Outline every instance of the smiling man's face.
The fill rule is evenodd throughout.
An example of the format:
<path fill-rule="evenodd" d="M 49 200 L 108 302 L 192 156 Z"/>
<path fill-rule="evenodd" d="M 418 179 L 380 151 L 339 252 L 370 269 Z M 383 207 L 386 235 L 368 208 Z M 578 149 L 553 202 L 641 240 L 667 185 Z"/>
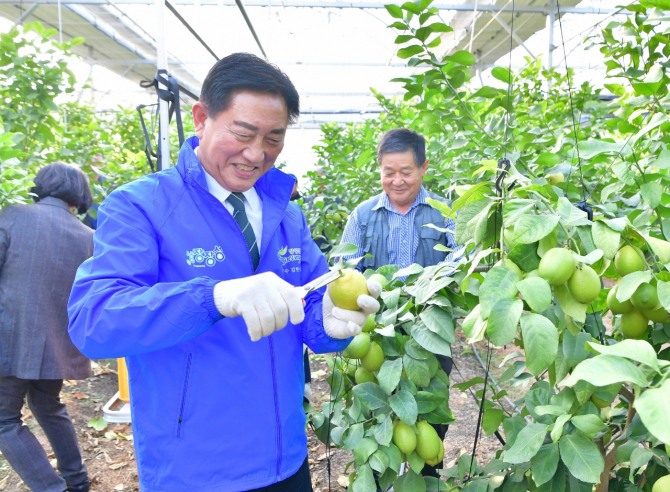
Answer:
<path fill-rule="evenodd" d="M 379 165 L 382 187 L 388 196 L 391 203 L 399 212 L 405 213 L 413 203 L 419 193 L 428 164 L 427 160 L 420 165 L 416 163 L 413 151 L 408 150 L 403 152 L 396 152 L 384 154 Z"/>
<path fill-rule="evenodd" d="M 273 166 L 284 145 L 284 140 L 288 125 L 288 109 L 282 96 L 245 91 L 241 91 L 232 96 L 229 107 L 216 115 L 209 115 L 205 106 L 199 102 L 192 107 L 196 133 L 199 140 L 198 156 L 204 168 L 218 183 L 231 192 L 244 192 L 251 188 L 259 178 Z"/>

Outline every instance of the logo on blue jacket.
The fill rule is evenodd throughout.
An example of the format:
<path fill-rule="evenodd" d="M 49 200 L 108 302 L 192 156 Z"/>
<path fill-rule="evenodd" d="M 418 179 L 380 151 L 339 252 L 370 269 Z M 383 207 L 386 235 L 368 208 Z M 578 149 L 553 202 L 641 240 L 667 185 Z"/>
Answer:
<path fill-rule="evenodd" d="M 301 268 L 301 247 L 289 248 L 287 245 L 278 250 L 277 256 L 281 263 L 285 273 L 294 272 L 300 272 Z"/>
<path fill-rule="evenodd" d="M 211 251 L 207 251 L 202 248 L 195 248 L 186 252 L 187 260 L 187 264 L 198 268 L 207 267 L 213 267 L 218 262 L 225 260 L 225 255 L 223 252 L 221 247 L 217 245 Z"/>

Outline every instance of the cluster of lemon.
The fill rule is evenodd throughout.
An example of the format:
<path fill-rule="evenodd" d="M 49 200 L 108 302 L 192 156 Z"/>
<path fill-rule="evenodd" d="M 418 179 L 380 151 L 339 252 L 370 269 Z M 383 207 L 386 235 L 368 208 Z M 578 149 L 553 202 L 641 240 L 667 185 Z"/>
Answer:
<path fill-rule="evenodd" d="M 370 334 L 376 325 L 375 317 L 372 313 L 366 320 L 361 333 L 355 336 L 342 354 L 347 361 L 346 369 L 348 374 L 353 377 L 357 384 L 368 382 L 377 382 L 374 373 L 380 369 L 385 359 L 383 349 L 377 342 L 372 340 Z M 360 272 L 353 269 L 344 269 L 340 278 L 328 285 L 328 293 L 335 306 L 345 309 L 354 310 L 358 309 L 357 300 L 359 295 L 368 293 L 366 277 Z"/>
<path fill-rule="evenodd" d="M 650 330 L 649 322 L 667 322 L 670 315 L 660 304 L 654 279 L 640 283 L 632 295 L 626 296 L 618 292 L 621 279 L 610 290 L 607 297 L 607 305 L 613 315 L 620 315 L 617 326 L 625 338 L 645 338 Z M 553 286 L 566 284 L 573 298 L 580 303 L 587 304 L 595 300 L 601 291 L 601 279 L 594 269 L 588 265 L 578 262 L 572 252 L 567 249 L 556 247 L 547 251 L 539 263 L 537 274 Z M 639 248 L 631 245 L 624 245 L 617 252 L 614 258 L 614 267 L 621 278 L 632 273 L 647 270 L 649 267 L 644 254 Z"/>
<path fill-rule="evenodd" d="M 623 336 L 627 338 L 646 338 L 650 330 L 649 321 L 662 323 L 667 322 L 670 315 L 659 302 L 656 285 L 653 279 L 648 282 L 641 283 L 629 298 L 623 298 L 618 289 L 620 281 L 611 288 L 607 298 L 607 304 L 613 315 L 620 315 L 619 328 Z M 618 274 L 623 277 L 635 272 L 648 270 L 649 266 L 642 251 L 635 246 L 625 245 L 619 249 L 614 258 L 614 266 Z"/>
<path fill-rule="evenodd" d="M 392 441 L 406 457 L 415 451 L 428 465 L 434 466 L 443 461 L 444 455 L 444 448 L 443 443 L 433 426 L 425 420 L 419 420 L 416 424 L 416 432 L 413 426 L 409 425 L 399 419 L 394 425 Z"/>
<path fill-rule="evenodd" d="M 578 262 L 571 251 L 564 248 L 557 247 L 548 250 L 540 261 L 537 271 L 538 276 L 546 280 L 550 285 L 555 286 L 566 284 L 574 299 L 580 303 L 587 304 L 591 302 L 597 298 L 601 289 L 601 281 L 599 276 L 593 268 L 583 263 Z"/>

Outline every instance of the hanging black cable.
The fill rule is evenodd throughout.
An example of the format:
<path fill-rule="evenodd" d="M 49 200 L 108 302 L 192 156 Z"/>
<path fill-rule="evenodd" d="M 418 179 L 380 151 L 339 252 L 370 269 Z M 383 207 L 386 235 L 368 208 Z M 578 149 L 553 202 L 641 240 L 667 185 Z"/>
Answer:
<path fill-rule="evenodd" d="M 149 106 L 145 105 L 138 105 L 136 108 L 139 114 L 140 120 L 140 124 L 143 132 L 145 145 L 143 149 L 149 165 L 152 172 L 155 172 L 155 168 L 154 163 L 152 157 L 158 157 L 157 153 L 153 149 L 149 132 L 144 118 L 143 113 L 144 108 L 152 106 L 158 106 L 154 104 Z M 153 134 L 153 128 L 152 131 Z"/>
<path fill-rule="evenodd" d="M 164 69 L 160 69 L 153 80 L 149 81 L 145 80 L 140 82 L 140 86 L 144 88 L 154 87 L 159 99 L 168 102 L 168 122 L 172 120 L 173 114 L 175 117 L 179 142 L 179 147 L 181 147 L 185 141 L 181 116 L 179 90 L 179 85 L 175 77 L 171 75 Z M 145 135 L 145 153 L 153 172 L 154 168 L 150 156 L 154 155 L 160 164 L 162 158 L 159 145 L 156 152 L 152 151 L 150 143 L 146 143 L 149 139 L 142 117 L 142 114 L 140 110 L 140 116 Z"/>
<path fill-rule="evenodd" d="M 199 35 L 179 13 L 173 5 L 169 1 L 165 0 L 165 5 L 177 18 L 187 29 L 201 44 L 218 62 L 219 58 L 216 54 Z"/>

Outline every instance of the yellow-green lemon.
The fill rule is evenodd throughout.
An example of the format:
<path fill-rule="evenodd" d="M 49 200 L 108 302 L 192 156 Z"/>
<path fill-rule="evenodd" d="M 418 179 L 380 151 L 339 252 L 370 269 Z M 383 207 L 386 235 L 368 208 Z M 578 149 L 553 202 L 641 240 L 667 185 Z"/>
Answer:
<path fill-rule="evenodd" d="M 642 251 L 638 248 L 630 245 L 625 245 L 619 249 L 615 255 L 614 260 L 614 265 L 616 270 L 622 277 L 630 273 L 637 271 L 643 271 L 648 267 Z"/>
<path fill-rule="evenodd" d="M 360 365 L 356 370 L 354 377 L 354 379 L 357 384 L 361 384 L 367 382 L 377 382 L 377 381 L 373 373 Z"/>
<path fill-rule="evenodd" d="M 571 251 L 564 248 L 555 247 L 547 251 L 540 261 L 538 267 L 538 275 L 552 285 L 556 286 L 564 284 L 575 271 L 576 261 Z"/>
<path fill-rule="evenodd" d="M 384 354 L 383 350 L 380 345 L 376 341 L 372 341 L 370 345 L 369 349 L 367 353 L 361 360 L 361 365 L 369 371 L 374 372 L 378 370 L 382 365 L 384 361 Z"/>
<path fill-rule="evenodd" d="M 642 314 L 650 320 L 656 323 L 665 323 L 670 321 L 670 314 L 666 309 L 661 306 L 651 310 L 641 310 Z"/>
<path fill-rule="evenodd" d="M 409 455 L 415 450 L 417 443 L 417 437 L 413 428 L 409 425 L 399 420 L 394 426 L 393 431 L 393 442 L 405 455 Z"/>
<path fill-rule="evenodd" d="M 648 320 L 641 312 L 636 309 L 634 309 L 629 312 L 621 314 L 620 324 L 619 327 L 625 338 L 630 338 L 637 339 L 646 337 L 648 330 Z"/>
<path fill-rule="evenodd" d="M 343 356 L 352 359 L 360 359 L 364 357 L 368 352 L 371 344 L 370 334 L 368 333 L 362 332 L 355 336 L 347 347 L 343 352 Z"/>
<path fill-rule="evenodd" d="M 618 288 L 618 284 L 615 284 L 610 290 L 607 297 L 607 304 L 609 308 L 613 314 L 620 314 L 628 312 L 632 310 L 633 306 L 629 298 L 622 302 L 617 299 L 616 295 Z"/>
<path fill-rule="evenodd" d="M 633 306 L 641 310 L 651 310 L 657 307 L 659 303 L 656 286 L 649 283 L 644 283 L 639 285 L 631 297 L 631 302 Z"/>
<path fill-rule="evenodd" d="M 375 328 L 376 324 L 375 316 L 374 314 L 370 314 L 366 319 L 361 331 L 369 333 L 370 332 Z"/>
<path fill-rule="evenodd" d="M 443 446 L 443 444 L 437 433 L 430 423 L 422 420 L 417 423 L 417 440 L 416 451 L 419 456 L 425 460 L 433 460 L 438 457 L 440 450 Z"/>
<path fill-rule="evenodd" d="M 363 274 L 357 270 L 351 269 L 343 269 L 340 277 L 328 285 L 328 293 L 332 301 L 334 306 L 344 309 L 351 310 L 360 310 L 357 300 L 360 295 L 365 295 L 369 294 L 367 287 L 367 281 Z"/>
<path fill-rule="evenodd" d="M 654 484 L 652 488 L 652 492 L 670 492 L 670 475 L 665 475 L 658 479 Z"/>
<path fill-rule="evenodd" d="M 601 289 L 601 280 L 597 273 L 589 265 L 581 264 L 576 267 L 574 272 L 568 280 L 568 288 L 575 299 L 580 303 L 587 304 L 591 302 L 597 298 Z"/>

